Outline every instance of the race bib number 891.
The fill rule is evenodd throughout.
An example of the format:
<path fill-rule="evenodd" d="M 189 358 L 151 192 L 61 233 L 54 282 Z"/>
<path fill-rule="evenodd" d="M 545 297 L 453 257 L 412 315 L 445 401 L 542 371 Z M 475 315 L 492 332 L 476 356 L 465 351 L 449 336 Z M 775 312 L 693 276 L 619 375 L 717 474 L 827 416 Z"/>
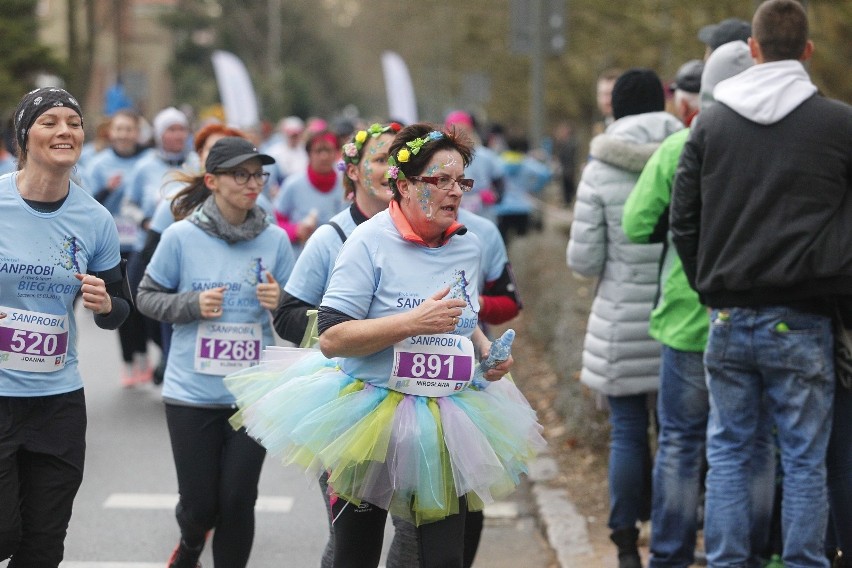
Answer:
<path fill-rule="evenodd" d="M 473 376 L 474 354 L 473 345 L 468 338 L 450 334 L 437 334 L 411 337 L 394 345 L 394 362 L 389 384 L 391 389 L 408 394 L 434 397 L 447 396 L 465 389 Z"/>

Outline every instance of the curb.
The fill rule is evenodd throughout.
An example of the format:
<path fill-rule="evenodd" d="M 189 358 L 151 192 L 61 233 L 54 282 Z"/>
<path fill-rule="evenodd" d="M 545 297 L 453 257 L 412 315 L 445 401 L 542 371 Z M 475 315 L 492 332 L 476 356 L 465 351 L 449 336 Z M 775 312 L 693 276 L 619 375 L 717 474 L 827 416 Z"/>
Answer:
<path fill-rule="evenodd" d="M 548 482 L 554 479 L 559 472 L 555 460 L 543 453 L 530 463 L 528 477 L 532 484 L 532 493 L 534 497 L 540 523 L 550 546 L 555 553 L 561 568 L 576 568 L 587 567 L 592 559 L 594 552 L 590 542 L 586 519 L 578 511 L 565 490 L 551 488 Z"/>

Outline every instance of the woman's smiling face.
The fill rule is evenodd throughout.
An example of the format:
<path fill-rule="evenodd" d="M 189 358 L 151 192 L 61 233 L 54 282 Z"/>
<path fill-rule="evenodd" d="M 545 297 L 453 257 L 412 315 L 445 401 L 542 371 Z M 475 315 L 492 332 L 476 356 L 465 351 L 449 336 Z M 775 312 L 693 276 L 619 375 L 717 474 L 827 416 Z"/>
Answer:
<path fill-rule="evenodd" d="M 27 162 L 49 167 L 71 168 L 75 165 L 80 155 L 84 139 L 84 134 L 81 117 L 76 111 L 68 107 L 53 107 L 37 117 L 29 131 L 26 145 L 27 155 Z"/>

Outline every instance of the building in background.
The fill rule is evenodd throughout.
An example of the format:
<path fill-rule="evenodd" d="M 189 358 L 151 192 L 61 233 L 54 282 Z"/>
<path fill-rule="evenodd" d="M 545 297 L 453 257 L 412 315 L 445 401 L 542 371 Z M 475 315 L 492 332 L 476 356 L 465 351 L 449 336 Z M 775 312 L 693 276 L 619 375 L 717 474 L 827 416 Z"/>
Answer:
<path fill-rule="evenodd" d="M 168 68 L 173 52 L 173 39 L 171 33 L 161 23 L 162 16 L 176 9 L 179 0 L 40 0 L 36 11 L 40 21 L 39 40 L 57 51 L 60 56 L 67 58 L 71 69 L 81 71 L 76 77 L 88 76 L 87 84 L 65 85 L 84 97 L 87 116 L 94 118 L 104 113 L 106 92 L 120 79 L 125 92 L 133 102 L 136 109 L 148 116 L 173 103 L 173 92 Z"/>

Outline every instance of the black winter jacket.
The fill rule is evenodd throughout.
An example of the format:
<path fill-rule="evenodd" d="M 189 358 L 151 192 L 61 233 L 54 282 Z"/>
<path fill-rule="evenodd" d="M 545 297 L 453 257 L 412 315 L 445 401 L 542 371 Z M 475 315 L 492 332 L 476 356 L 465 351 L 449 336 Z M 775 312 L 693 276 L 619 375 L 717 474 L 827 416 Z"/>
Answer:
<path fill-rule="evenodd" d="M 750 121 L 720 102 L 703 111 L 692 130 L 680 160 L 672 196 L 670 224 L 674 242 L 690 284 L 698 291 L 703 303 L 712 307 L 791 305 L 852 293 L 852 107 L 814 94 L 777 123 L 765 125 Z"/>

